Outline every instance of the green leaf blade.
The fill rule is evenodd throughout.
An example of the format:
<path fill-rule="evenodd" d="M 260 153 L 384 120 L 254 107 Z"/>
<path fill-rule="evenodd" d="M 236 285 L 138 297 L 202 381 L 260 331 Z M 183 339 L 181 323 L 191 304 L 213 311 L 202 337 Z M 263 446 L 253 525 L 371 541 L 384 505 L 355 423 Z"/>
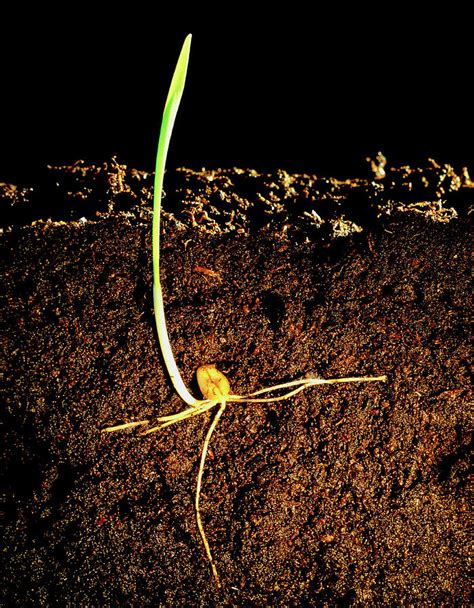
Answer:
<path fill-rule="evenodd" d="M 189 391 L 184 383 L 174 358 L 167 330 L 162 290 L 160 280 L 160 219 L 162 192 L 166 160 L 173 127 L 184 89 L 190 52 L 191 35 L 188 35 L 185 40 L 172 79 L 163 114 L 156 160 L 153 205 L 152 242 L 153 272 L 153 293 L 155 318 L 160 348 L 171 380 L 180 397 L 189 405 L 196 406 L 204 402 L 195 398 Z"/>

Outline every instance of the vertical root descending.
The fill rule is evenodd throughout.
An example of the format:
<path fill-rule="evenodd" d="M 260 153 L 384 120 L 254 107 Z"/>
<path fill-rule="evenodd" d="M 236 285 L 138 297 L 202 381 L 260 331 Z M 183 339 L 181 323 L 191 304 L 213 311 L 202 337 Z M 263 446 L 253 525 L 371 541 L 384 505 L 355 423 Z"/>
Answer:
<path fill-rule="evenodd" d="M 205 439 L 201 455 L 200 464 L 197 479 L 195 502 L 196 518 L 198 527 L 206 552 L 206 554 L 210 563 L 213 575 L 216 581 L 217 587 L 220 588 L 221 586 L 220 580 L 217 571 L 204 530 L 201 519 L 199 504 L 200 500 L 200 495 L 205 462 L 211 437 L 225 409 L 226 405 L 225 401 L 220 404 L 219 408 L 210 426 Z"/>

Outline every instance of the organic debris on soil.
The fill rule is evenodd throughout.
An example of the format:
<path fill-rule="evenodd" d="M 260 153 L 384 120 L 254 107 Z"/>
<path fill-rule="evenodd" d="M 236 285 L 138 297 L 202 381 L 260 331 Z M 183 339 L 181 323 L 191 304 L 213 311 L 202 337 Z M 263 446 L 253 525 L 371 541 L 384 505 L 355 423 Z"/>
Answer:
<path fill-rule="evenodd" d="M 229 405 L 212 441 L 203 483 L 200 509 L 224 588 L 216 590 L 196 525 L 193 502 L 199 455 L 212 415 L 199 416 L 145 438 L 134 431 L 103 435 L 101 428 L 122 422 L 156 418 L 183 408 L 165 373 L 154 328 L 151 280 L 151 175 L 126 167 L 115 159 L 100 166 L 51 167 L 27 186 L 1 184 L 3 269 L 4 409 L 6 488 L 4 598 L 5 606 L 288 606 L 409 605 L 468 606 L 469 509 L 468 460 L 470 445 L 468 322 L 470 268 L 468 210 L 474 191 L 468 172 L 430 161 L 424 168 L 392 168 L 373 160 L 373 176 L 345 181 L 278 171 L 265 175 L 252 170 L 174 171 L 166 175 L 163 219 L 162 278 L 171 343 L 184 378 L 197 396 L 195 372 L 200 365 L 214 362 L 229 378 L 233 392 L 241 394 L 310 374 L 325 377 L 388 374 L 388 383 L 315 387 L 281 403 Z"/>

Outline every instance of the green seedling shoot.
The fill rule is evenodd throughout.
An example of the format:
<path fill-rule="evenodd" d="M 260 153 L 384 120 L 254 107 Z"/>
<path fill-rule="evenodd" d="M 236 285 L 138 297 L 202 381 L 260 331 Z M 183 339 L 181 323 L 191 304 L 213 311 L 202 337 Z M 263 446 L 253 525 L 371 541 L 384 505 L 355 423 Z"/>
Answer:
<path fill-rule="evenodd" d="M 152 231 L 154 312 L 160 348 L 170 378 L 177 392 L 187 406 L 178 413 L 157 418 L 157 424 L 152 427 L 149 420 L 136 421 L 105 428 L 102 432 L 112 432 L 140 426 L 150 426 L 142 434 L 147 435 L 174 424 L 218 408 L 209 428 L 202 448 L 195 493 L 195 509 L 197 524 L 217 587 L 221 586 L 218 573 L 202 523 L 200 509 L 200 496 L 205 463 L 211 438 L 223 413 L 228 404 L 274 402 L 289 399 L 309 387 L 325 384 L 386 381 L 386 376 L 337 378 L 331 379 L 307 378 L 279 384 L 242 395 L 232 394 L 228 379 L 212 364 L 207 364 L 197 368 L 197 380 L 204 399 L 197 399 L 190 393 L 183 380 L 174 358 L 167 331 L 160 277 L 160 215 L 163 181 L 167 154 L 172 131 L 184 88 L 190 51 L 191 35 L 188 35 L 184 42 L 172 80 L 163 115 L 158 146 L 154 187 L 154 202 Z"/>

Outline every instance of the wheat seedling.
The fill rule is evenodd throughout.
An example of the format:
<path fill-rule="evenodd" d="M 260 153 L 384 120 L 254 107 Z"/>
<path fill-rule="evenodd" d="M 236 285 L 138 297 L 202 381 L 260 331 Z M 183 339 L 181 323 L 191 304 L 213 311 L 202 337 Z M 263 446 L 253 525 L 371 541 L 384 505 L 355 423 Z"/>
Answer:
<path fill-rule="evenodd" d="M 191 35 L 188 35 L 183 45 L 173 77 L 164 110 L 159 139 L 155 173 L 152 236 L 153 264 L 153 288 L 155 317 L 160 349 L 171 380 L 178 394 L 188 406 L 178 413 L 157 418 L 157 424 L 143 431 L 142 435 L 147 435 L 174 424 L 218 408 L 206 435 L 201 454 L 197 478 L 195 497 L 195 509 L 197 524 L 217 587 L 221 586 L 218 573 L 202 523 L 200 509 L 200 498 L 205 462 L 211 438 L 227 405 L 231 403 L 265 403 L 286 400 L 313 386 L 327 384 L 385 381 L 386 375 L 327 379 L 307 378 L 279 384 L 242 395 L 231 394 L 229 380 L 212 364 L 202 366 L 197 369 L 197 381 L 204 399 L 196 399 L 186 387 L 175 361 L 167 332 L 162 291 L 160 280 L 160 216 L 163 180 L 167 154 L 173 126 L 184 88 L 190 49 Z M 102 432 L 112 432 L 150 425 L 149 419 L 107 427 Z"/>

